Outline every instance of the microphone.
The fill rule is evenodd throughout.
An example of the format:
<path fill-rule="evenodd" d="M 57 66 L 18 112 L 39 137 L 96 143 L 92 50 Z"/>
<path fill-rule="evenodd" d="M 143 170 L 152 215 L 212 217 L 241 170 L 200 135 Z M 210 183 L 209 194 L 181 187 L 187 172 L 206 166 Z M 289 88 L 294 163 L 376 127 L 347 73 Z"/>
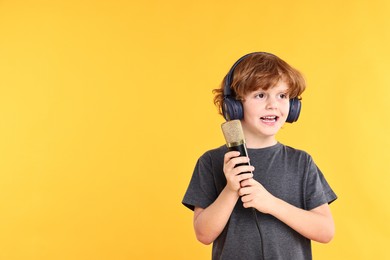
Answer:
<path fill-rule="evenodd" d="M 229 151 L 236 151 L 240 152 L 240 156 L 244 156 L 248 157 L 247 148 L 246 148 L 244 135 L 242 127 L 240 120 L 233 120 L 225 122 L 221 125 L 221 127 L 226 141 L 226 145 Z M 240 163 L 242 164 L 237 164 L 235 167 L 243 165 L 251 165 L 248 163 Z M 243 172 L 239 174 L 246 173 L 250 173 L 248 172 Z"/>

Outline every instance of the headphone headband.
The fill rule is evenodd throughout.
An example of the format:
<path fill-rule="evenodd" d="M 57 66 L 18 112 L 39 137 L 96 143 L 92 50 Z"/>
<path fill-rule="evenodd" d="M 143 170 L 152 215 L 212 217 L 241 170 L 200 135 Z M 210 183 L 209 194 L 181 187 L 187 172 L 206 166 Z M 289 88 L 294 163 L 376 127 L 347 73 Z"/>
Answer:
<path fill-rule="evenodd" d="M 266 54 L 274 56 L 273 54 L 265 52 L 253 52 L 245 55 L 238 59 L 233 65 L 227 74 L 224 86 L 224 96 L 232 96 L 231 85 L 232 84 L 234 71 L 238 64 L 242 62 L 245 58 L 254 54 Z"/>
<path fill-rule="evenodd" d="M 254 52 L 254 53 L 250 53 L 243 56 L 235 62 L 229 71 L 226 77 L 224 88 L 224 96 L 232 96 L 231 85 L 233 78 L 234 71 L 238 64 L 247 57 L 255 53 L 257 52 Z"/>

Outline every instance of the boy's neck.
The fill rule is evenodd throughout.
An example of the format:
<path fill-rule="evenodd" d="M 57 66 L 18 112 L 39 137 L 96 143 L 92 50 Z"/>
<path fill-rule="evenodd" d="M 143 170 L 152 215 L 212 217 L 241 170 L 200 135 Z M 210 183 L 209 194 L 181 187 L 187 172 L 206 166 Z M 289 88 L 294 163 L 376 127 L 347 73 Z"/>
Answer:
<path fill-rule="evenodd" d="M 261 138 L 258 137 L 254 138 L 246 137 L 246 144 L 247 148 L 251 148 L 253 149 L 260 148 L 264 148 L 276 145 L 277 143 L 275 136 L 271 136 L 267 137 Z"/>

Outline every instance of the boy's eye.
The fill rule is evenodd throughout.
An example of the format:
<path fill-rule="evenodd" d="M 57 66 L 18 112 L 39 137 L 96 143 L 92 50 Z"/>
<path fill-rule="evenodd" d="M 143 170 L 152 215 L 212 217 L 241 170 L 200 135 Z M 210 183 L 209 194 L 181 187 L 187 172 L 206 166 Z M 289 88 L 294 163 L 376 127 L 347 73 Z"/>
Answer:
<path fill-rule="evenodd" d="M 287 95 L 283 93 L 281 95 L 280 93 L 280 98 L 285 99 L 287 98 Z"/>
<path fill-rule="evenodd" d="M 264 93 L 260 93 L 255 96 L 258 98 L 264 98 L 265 94 L 264 96 Z"/>

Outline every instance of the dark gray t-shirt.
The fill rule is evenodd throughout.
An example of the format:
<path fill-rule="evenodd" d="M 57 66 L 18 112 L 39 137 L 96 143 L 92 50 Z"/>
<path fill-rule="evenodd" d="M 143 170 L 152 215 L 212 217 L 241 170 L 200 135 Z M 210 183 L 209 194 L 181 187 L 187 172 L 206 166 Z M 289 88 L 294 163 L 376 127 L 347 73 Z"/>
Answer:
<path fill-rule="evenodd" d="M 310 240 L 304 237 L 271 215 L 261 213 L 253 209 L 245 209 L 239 199 L 227 224 L 222 232 L 213 244 L 212 259 L 232 260 L 279 259 L 311 259 L 311 245 Z M 258 181 L 273 195 L 297 207 L 307 210 L 313 209 L 325 203 L 332 203 L 337 197 L 312 159 L 306 152 L 277 143 L 273 146 L 259 149 L 248 149 L 248 155 L 251 160 L 251 164 L 255 167 L 254 178 Z M 223 172 L 223 163 L 224 155 L 227 151 L 226 145 L 209 151 L 200 157 L 195 167 L 191 181 L 182 202 L 186 206 L 193 210 L 195 206 L 205 208 L 212 204 L 226 185 L 226 179 Z"/>

